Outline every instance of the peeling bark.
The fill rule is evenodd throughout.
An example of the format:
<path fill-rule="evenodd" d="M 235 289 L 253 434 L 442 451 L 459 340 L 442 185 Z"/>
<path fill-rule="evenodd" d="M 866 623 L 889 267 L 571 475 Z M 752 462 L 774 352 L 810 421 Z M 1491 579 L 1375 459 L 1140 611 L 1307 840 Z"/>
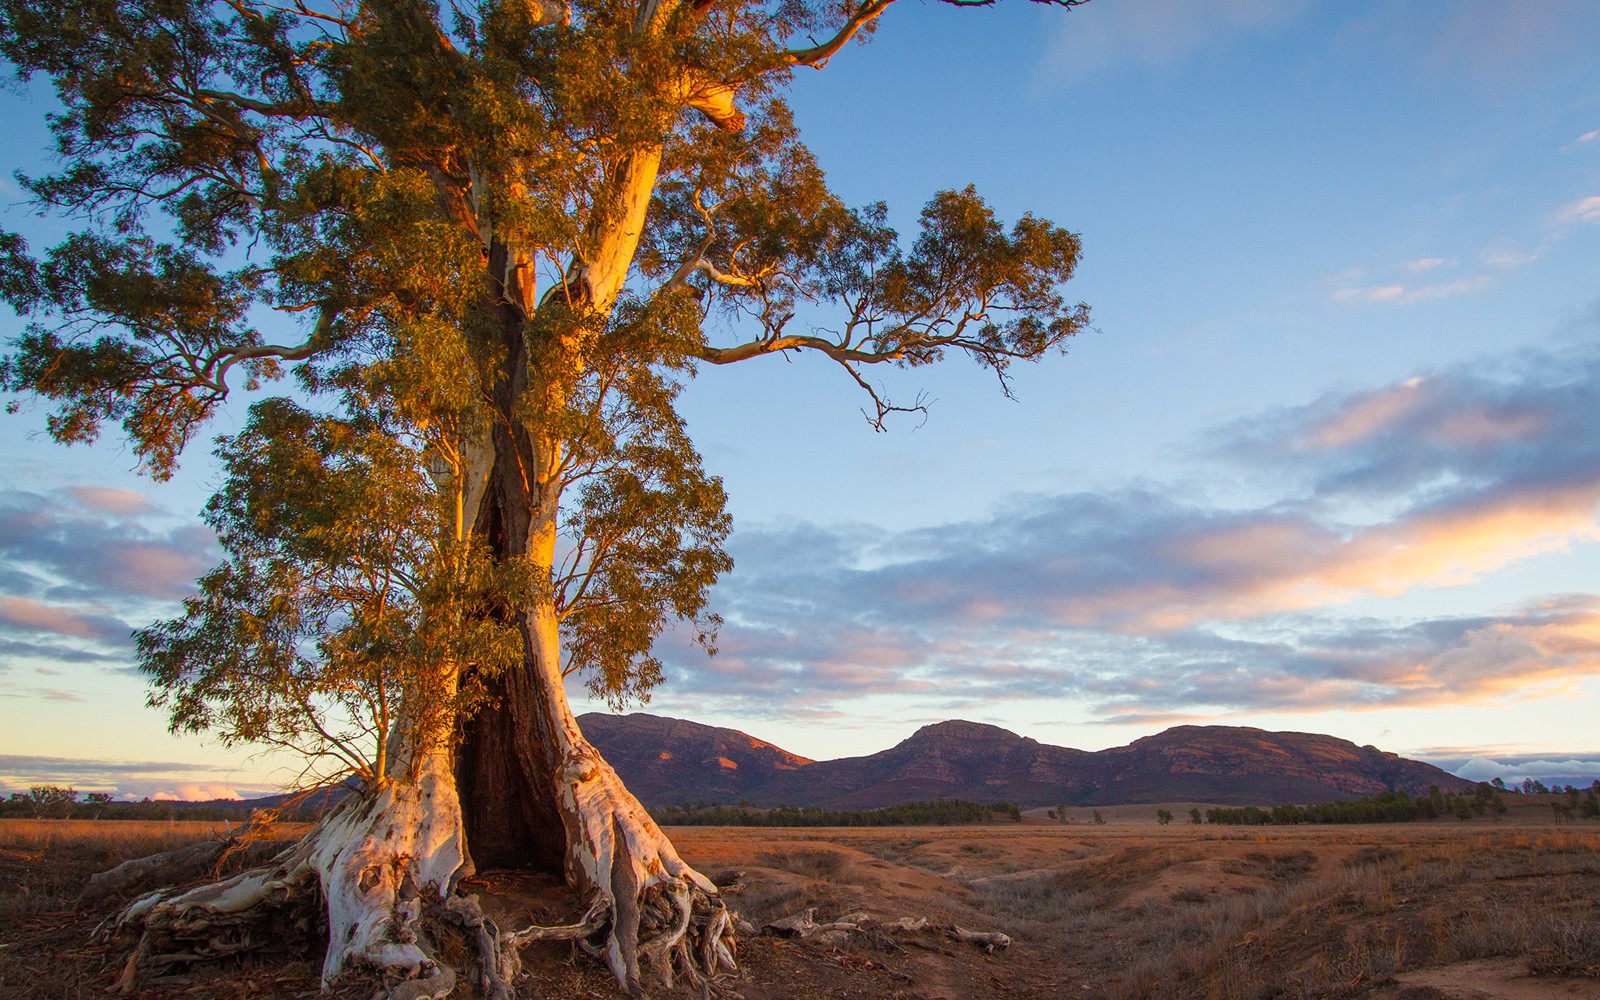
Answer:
<path fill-rule="evenodd" d="M 654 822 L 579 732 L 562 687 L 555 611 L 545 603 L 522 621 L 527 653 L 524 665 L 501 679 L 510 692 L 489 716 L 516 728 L 491 732 L 506 741 L 468 744 L 479 781 L 494 767 L 510 780 L 472 802 L 500 821 L 511 811 L 534 820 L 498 843 L 490 836 L 482 853 L 499 862 L 504 848 L 553 861 L 589 899 L 588 912 L 578 924 L 502 934 L 474 897 L 456 894 L 458 881 L 473 870 L 453 753 L 443 747 L 417 755 L 410 725 L 397 725 L 386 776 L 340 801 L 306 836 L 261 867 L 185 891 L 159 890 L 137 899 L 120 913 L 111 927 L 120 938 L 138 938 L 120 981 L 125 992 L 170 969 L 255 951 L 323 952 L 322 981 L 326 988 L 345 973 L 374 975 L 394 985 L 393 1000 L 420 1000 L 447 995 L 469 969 L 452 969 L 438 959 L 437 931 L 448 925 L 467 939 L 475 956 L 479 993 L 494 1000 L 505 1000 L 520 965 L 518 949 L 536 940 L 574 940 L 605 960 L 620 982 L 636 993 L 648 977 L 670 982 L 676 972 L 695 979 L 734 968 L 730 922 L 713 885 L 683 863 Z M 210 846 L 185 859 L 189 869 L 214 860 L 219 850 Z M 504 822 L 485 826 L 505 833 Z"/>
<path fill-rule="evenodd" d="M 369 970 L 405 979 L 434 977 L 440 968 L 426 949 L 418 924 L 425 906 L 447 900 L 465 865 L 460 811 L 456 801 L 453 775 L 444 754 L 432 754 L 411 774 L 402 774 L 342 800 L 307 835 L 268 864 L 227 879 L 177 893 L 163 889 L 138 898 L 118 915 L 112 929 L 117 936 L 139 938 L 122 976 L 123 990 L 175 966 L 219 959 L 244 952 L 301 947 L 319 937 L 327 943 L 321 975 L 325 986 L 346 970 Z"/>

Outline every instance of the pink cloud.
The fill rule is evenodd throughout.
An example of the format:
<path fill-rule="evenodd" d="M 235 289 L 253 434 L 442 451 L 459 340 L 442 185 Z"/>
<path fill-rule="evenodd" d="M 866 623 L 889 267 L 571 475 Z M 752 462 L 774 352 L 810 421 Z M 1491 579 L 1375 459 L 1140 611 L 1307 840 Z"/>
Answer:
<path fill-rule="evenodd" d="M 1413 378 L 1401 384 L 1360 397 L 1306 432 L 1301 438 L 1301 446 L 1319 450 L 1337 449 L 1367 439 L 1392 426 L 1415 409 L 1422 400 L 1417 390 L 1423 383 L 1422 378 Z"/>
<path fill-rule="evenodd" d="M 118 578 L 143 581 L 143 589 L 150 593 L 179 595 L 186 594 L 209 564 L 204 554 L 157 541 L 145 543 L 132 542 L 115 546 L 114 553 Z"/>
<path fill-rule="evenodd" d="M 81 505 L 100 512 L 118 515 L 128 515 L 150 513 L 156 509 L 146 496 L 134 490 L 86 485 L 74 485 L 66 489 Z"/>
<path fill-rule="evenodd" d="M 24 597 L 0 596 L 0 622 L 32 630 L 89 639 L 125 639 L 129 632 L 128 626 L 115 617 L 99 613 L 91 609 L 63 607 Z"/>
<path fill-rule="evenodd" d="M 1394 664 L 1399 670 L 1390 685 L 1395 689 L 1386 704 L 1431 705 L 1486 703 L 1509 699 L 1535 699 L 1574 690 L 1583 679 L 1600 674 L 1600 602 L 1591 601 L 1584 608 L 1547 618 L 1535 614 L 1491 623 L 1466 633 L 1458 643 L 1419 662 Z"/>
<path fill-rule="evenodd" d="M 1563 222 L 1600 222 L 1600 196 L 1590 196 L 1572 202 L 1562 207 L 1557 214 Z"/>
<path fill-rule="evenodd" d="M 1369 596 L 1391 597 L 1416 589 L 1461 586 L 1522 559 L 1569 549 L 1574 542 L 1600 541 L 1595 509 L 1600 505 L 1600 481 L 1589 481 L 1565 491 L 1536 490 L 1454 510 L 1416 514 L 1339 536 L 1292 523 L 1276 526 L 1251 524 L 1187 538 L 1169 550 L 1176 578 L 1191 577 L 1199 581 L 1192 589 L 1166 583 L 1120 589 L 1102 596 L 1089 607 L 1098 612 L 1083 624 L 1105 615 L 1120 617 L 1122 629 L 1168 631 L 1210 620 L 1242 620 L 1327 606 Z"/>
<path fill-rule="evenodd" d="M 177 792 L 169 796 L 158 793 L 157 798 L 168 797 L 186 801 L 203 801 L 219 799 L 230 800 L 239 800 L 243 798 L 236 789 L 229 785 L 202 783 L 185 783 L 177 786 Z"/>

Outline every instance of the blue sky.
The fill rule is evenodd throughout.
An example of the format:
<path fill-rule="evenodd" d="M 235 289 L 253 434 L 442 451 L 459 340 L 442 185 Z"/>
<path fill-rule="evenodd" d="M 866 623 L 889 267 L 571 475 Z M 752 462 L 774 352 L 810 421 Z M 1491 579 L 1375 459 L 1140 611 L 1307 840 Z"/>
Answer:
<path fill-rule="evenodd" d="M 1473 776 L 1600 773 L 1600 591 L 1600 444 L 1600 63 L 1591 54 L 1600 8 L 1586 4 L 1097 1 L 1070 12 L 1011 1 L 980 10 L 901 0 L 872 41 L 796 78 L 791 96 L 803 134 L 848 202 L 885 201 L 904 232 L 933 191 L 974 183 L 1006 221 L 1028 210 L 1081 233 L 1086 257 L 1070 292 L 1093 306 L 1094 324 L 1068 354 L 1019 371 L 1014 402 L 967 362 L 880 375 L 892 396 L 932 398 L 930 416 L 874 434 L 849 379 L 823 362 L 771 359 L 701 372 L 684 399 L 694 437 L 731 496 L 736 565 L 713 599 L 729 622 L 712 661 L 665 641 L 670 679 L 646 710 L 740 728 L 813 758 L 876 752 L 927 722 L 962 716 L 1085 750 L 1120 744 L 1181 721 L 1316 731 L 1445 761 Z M 172 485 L 138 480 L 116 442 L 70 451 L 37 439 L 37 409 L 0 421 L 0 710 L 0 788 L 53 779 L 144 794 L 250 792 L 288 774 L 270 762 L 168 736 L 131 671 L 126 630 L 164 614 L 216 554 L 195 515 L 213 477 L 199 448 Z M 6 95 L 7 166 L 37 169 L 44 102 Z M 8 186 L 3 225 L 48 239 Z"/>

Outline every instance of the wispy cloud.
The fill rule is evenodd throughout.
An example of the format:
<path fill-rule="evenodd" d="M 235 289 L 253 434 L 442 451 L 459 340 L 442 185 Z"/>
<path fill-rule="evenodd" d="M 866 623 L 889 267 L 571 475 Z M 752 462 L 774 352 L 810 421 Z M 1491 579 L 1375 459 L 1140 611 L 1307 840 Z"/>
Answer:
<path fill-rule="evenodd" d="M 1600 195 L 1581 198 L 1562 206 L 1557 213 L 1557 217 L 1564 223 L 1592 222 L 1600 222 Z"/>
<path fill-rule="evenodd" d="M 1506 4 L 1490 0 L 1460 0 L 1436 9 L 1403 5 L 1382 5 L 1369 14 L 1371 32 L 1396 54 L 1435 80 L 1465 81 L 1503 92 L 1543 78 L 1550 68 L 1585 58 L 1588 41 L 1600 27 L 1600 12 L 1583 0 L 1550 0 L 1536 4 Z"/>
<path fill-rule="evenodd" d="M 1600 128 L 1583 133 L 1571 142 L 1561 147 L 1560 152 L 1569 154 L 1577 152 L 1595 143 L 1600 137 Z"/>
<path fill-rule="evenodd" d="M 1547 248 L 1541 247 L 1530 250 L 1514 245 L 1502 245 L 1488 251 L 1484 257 L 1485 264 L 1494 269 L 1503 271 L 1522 267 L 1533 263 L 1542 258 Z"/>
<path fill-rule="evenodd" d="M 36 696 L 50 701 L 73 703 L 86 703 L 89 699 L 80 693 L 54 688 L 40 688 L 35 690 Z"/>
<path fill-rule="evenodd" d="M 1335 300 L 1344 302 L 1390 304 L 1408 304 L 1445 299 L 1481 291 L 1493 282 L 1487 274 L 1474 274 L 1442 282 L 1420 283 L 1395 282 L 1372 285 L 1343 285 L 1332 293 Z M 1415 262 L 1405 265 L 1406 270 L 1418 273 L 1446 263 L 1441 259 L 1431 259 L 1427 262 Z M 1420 263 L 1427 263 L 1426 267 L 1416 267 Z"/>

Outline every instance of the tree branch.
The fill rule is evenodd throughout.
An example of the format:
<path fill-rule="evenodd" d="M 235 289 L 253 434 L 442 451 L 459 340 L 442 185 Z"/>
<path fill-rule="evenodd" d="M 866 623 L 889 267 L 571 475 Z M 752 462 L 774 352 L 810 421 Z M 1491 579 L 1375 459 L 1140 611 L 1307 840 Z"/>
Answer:
<path fill-rule="evenodd" d="M 867 0 L 844 24 L 832 38 L 821 44 L 809 48 L 787 50 L 782 54 L 784 66 L 804 65 L 820 69 L 864 27 L 877 19 L 895 0 Z"/>

